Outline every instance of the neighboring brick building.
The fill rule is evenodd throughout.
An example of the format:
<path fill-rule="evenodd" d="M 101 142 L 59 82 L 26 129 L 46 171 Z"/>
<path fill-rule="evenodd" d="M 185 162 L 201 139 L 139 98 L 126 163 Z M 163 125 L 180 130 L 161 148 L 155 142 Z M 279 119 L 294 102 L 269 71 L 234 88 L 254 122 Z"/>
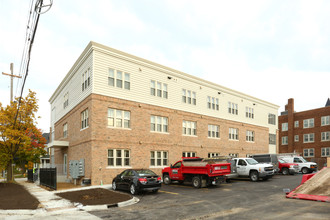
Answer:
<path fill-rule="evenodd" d="M 294 112 L 294 99 L 290 98 L 285 108 L 285 111 L 281 113 L 278 120 L 279 136 L 279 153 L 296 153 L 301 155 L 309 161 L 313 161 L 318 163 L 318 167 L 322 168 L 326 162 L 326 158 L 330 156 L 330 100 L 328 99 L 325 107 L 306 111 L 298 112 Z"/>
<path fill-rule="evenodd" d="M 279 106 L 178 71 L 152 62 L 96 43 L 91 41 L 56 90 L 49 101 L 51 105 L 51 141 L 49 145 L 52 149 L 51 162 L 62 170 L 65 177 L 70 178 L 68 167 L 69 161 L 85 159 L 85 178 L 91 178 L 93 185 L 103 183 L 111 183 L 112 178 L 128 167 L 137 168 L 149 168 L 160 174 L 161 168 L 177 161 L 183 156 L 192 156 L 209 157 L 217 155 L 223 155 L 244 156 L 255 153 L 277 153 L 277 114 Z"/>

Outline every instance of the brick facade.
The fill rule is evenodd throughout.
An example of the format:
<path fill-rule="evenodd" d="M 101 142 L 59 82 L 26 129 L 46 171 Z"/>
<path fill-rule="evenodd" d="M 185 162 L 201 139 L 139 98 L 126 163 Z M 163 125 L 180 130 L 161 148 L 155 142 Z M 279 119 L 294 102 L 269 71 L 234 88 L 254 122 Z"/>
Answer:
<path fill-rule="evenodd" d="M 248 154 L 261 153 L 267 153 L 269 148 L 269 128 L 254 125 L 201 115 L 145 104 L 99 95 L 93 94 L 89 96 L 62 118 L 55 125 L 55 140 L 64 141 L 69 141 L 69 147 L 55 148 L 55 160 L 57 164 L 63 162 L 63 154 L 67 153 L 68 156 L 67 161 L 74 160 L 85 159 L 85 178 L 91 178 L 93 185 L 104 184 L 110 184 L 113 178 L 123 170 L 128 167 L 112 167 L 108 166 L 108 149 L 126 149 L 130 151 L 130 167 L 135 168 L 149 168 L 155 171 L 156 173 L 161 174 L 161 168 L 150 168 L 150 151 L 168 151 L 168 165 L 177 161 L 182 157 L 182 152 L 196 152 L 197 156 L 203 157 L 207 157 L 209 153 L 218 153 L 221 155 L 227 155 L 231 153 L 236 153 L 243 157 Z M 109 128 L 107 122 L 108 108 L 130 111 L 130 129 Z M 164 116 L 168 118 L 168 132 L 164 133 L 150 132 L 150 115 Z M 197 136 L 186 136 L 182 135 L 182 120 L 193 121 L 197 123 Z M 208 124 L 220 126 L 220 138 L 208 138 Z M 89 115 L 89 127 L 85 129 L 81 130 L 81 113 L 88 107 Z M 239 140 L 229 140 L 229 128 L 238 128 L 239 132 Z M 256 139 L 252 142 L 246 142 L 246 130 L 254 131 Z M 63 138 L 63 124 L 68 123 L 68 134 L 67 138 Z"/>
<path fill-rule="evenodd" d="M 305 157 L 307 160 L 317 162 L 319 168 L 322 168 L 326 162 L 326 157 L 321 157 L 321 149 L 323 148 L 330 147 L 330 141 L 321 141 L 321 132 L 330 132 L 330 125 L 321 126 L 321 116 L 330 116 L 330 106 L 301 112 L 294 112 L 294 99 L 289 99 L 285 109 L 286 111 L 278 118 L 279 138 L 279 153 L 298 153 L 304 156 L 304 149 L 314 149 L 314 157 Z M 303 128 L 304 120 L 314 118 L 314 126 L 310 128 Z M 314 142 L 308 143 L 304 143 L 304 134 L 314 134 Z M 288 131 L 282 131 L 282 123 L 288 123 Z M 288 144 L 282 145 L 282 137 L 288 136 Z M 295 121 L 299 121 L 299 126 L 295 128 Z M 299 140 L 295 142 L 295 135 L 299 135 Z"/>

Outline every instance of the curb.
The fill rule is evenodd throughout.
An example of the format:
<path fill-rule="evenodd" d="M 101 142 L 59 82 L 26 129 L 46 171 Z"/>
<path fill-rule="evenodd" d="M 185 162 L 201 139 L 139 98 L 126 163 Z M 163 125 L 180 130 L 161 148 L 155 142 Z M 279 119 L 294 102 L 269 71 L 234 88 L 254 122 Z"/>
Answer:
<path fill-rule="evenodd" d="M 86 211 L 103 210 L 108 209 L 114 207 L 123 207 L 135 204 L 139 202 L 140 201 L 137 197 L 133 197 L 132 199 L 126 201 L 113 204 L 101 205 L 91 205 L 83 206 L 83 205 L 79 203 L 75 203 L 75 206 L 80 210 Z"/>

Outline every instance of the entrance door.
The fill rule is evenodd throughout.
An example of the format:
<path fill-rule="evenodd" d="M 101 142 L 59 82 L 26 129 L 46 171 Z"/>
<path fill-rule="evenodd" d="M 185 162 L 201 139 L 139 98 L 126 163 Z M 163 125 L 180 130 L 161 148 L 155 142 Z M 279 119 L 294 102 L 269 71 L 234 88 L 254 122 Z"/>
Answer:
<path fill-rule="evenodd" d="M 67 154 L 64 154 L 63 164 L 64 162 L 63 167 L 63 172 L 66 176 L 67 174 Z"/>

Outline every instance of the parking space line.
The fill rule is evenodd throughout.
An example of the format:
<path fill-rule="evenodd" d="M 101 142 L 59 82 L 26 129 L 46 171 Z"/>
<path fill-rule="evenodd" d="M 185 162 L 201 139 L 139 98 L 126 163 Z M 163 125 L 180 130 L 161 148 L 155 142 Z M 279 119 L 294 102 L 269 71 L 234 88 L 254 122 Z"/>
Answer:
<path fill-rule="evenodd" d="M 159 190 L 159 192 L 171 194 L 175 195 L 179 195 L 179 193 L 170 192 L 161 190 Z"/>

